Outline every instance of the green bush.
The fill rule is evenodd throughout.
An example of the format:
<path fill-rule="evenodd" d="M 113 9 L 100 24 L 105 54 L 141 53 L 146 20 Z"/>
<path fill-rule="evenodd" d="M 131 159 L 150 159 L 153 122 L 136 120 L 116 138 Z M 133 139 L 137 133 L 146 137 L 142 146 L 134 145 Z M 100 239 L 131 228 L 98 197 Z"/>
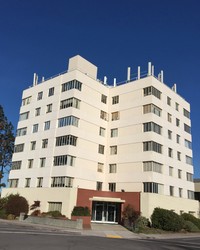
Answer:
<path fill-rule="evenodd" d="M 76 206 L 75 206 L 71 214 L 73 216 L 90 216 L 90 211 L 88 207 Z"/>
<path fill-rule="evenodd" d="M 193 222 L 189 221 L 185 221 L 184 229 L 189 232 L 199 232 L 200 230 Z"/>
<path fill-rule="evenodd" d="M 146 217 L 140 216 L 139 216 L 137 220 L 135 222 L 135 226 L 140 229 L 142 229 L 148 226 L 149 222 L 149 221 Z"/>
<path fill-rule="evenodd" d="M 155 208 L 152 215 L 151 214 L 152 227 L 168 231 L 180 231 L 184 226 L 184 222 L 183 218 L 174 212 L 172 211 L 160 208 Z"/>
<path fill-rule="evenodd" d="M 197 218 L 191 214 L 187 213 L 183 213 L 181 216 L 185 221 L 189 221 L 196 225 L 200 230 L 200 219 Z"/>
<path fill-rule="evenodd" d="M 12 195 L 8 197 L 8 200 L 6 204 L 5 203 L 5 207 L 6 213 L 7 215 L 12 214 L 16 217 L 20 215 L 21 211 L 22 212 L 26 214 L 27 214 L 29 210 L 29 206 L 27 200 L 23 197 L 18 194 L 14 195 Z"/>
<path fill-rule="evenodd" d="M 60 211 L 56 211 L 58 210 L 54 211 L 50 211 L 45 214 L 55 218 L 55 217 L 59 218 L 57 217 L 62 217 L 63 216 Z"/>
<path fill-rule="evenodd" d="M 6 219 L 7 217 L 6 210 L 5 209 L 1 209 L 0 212 L 0 218 L 2 219 Z"/>

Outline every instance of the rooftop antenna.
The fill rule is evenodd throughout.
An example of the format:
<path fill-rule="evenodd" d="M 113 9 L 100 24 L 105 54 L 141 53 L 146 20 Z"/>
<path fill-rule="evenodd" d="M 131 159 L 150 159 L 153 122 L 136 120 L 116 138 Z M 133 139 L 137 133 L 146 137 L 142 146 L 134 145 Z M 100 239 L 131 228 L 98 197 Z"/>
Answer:
<path fill-rule="evenodd" d="M 127 82 L 130 82 L 130 80 L 131 68 L 129 66 L 127 69 Z"/>
<path fill-rule="evenodd" d="M 161 79 L 162 84 L 164 81 L 164 77 L 163 70 L 162 69 L 160 74 L 162 75 L 160 77 Z"/>
<path fill-rule="evenodd" d="M 117 86 L 116 82 L 116 78 L 114 78 L 113 86 L 116 87 Z"/>
<path fill-rule="evenodd" d="M 152 75 L 151 74 L 151 62 L 148 62 L 148 76 Z"/>
<path fill-rule="evenodd" d="M 140 79 L 140 66 L 138 66 L 138 79 Z"/>
<path fill-rule="evenodd" d="M 107 78 L 108 77 L 104 76 L 104 85 L 107 85 Z"/>
<path fill-rule="evenodd" d="M 38 83 L 38 76 L 35 72 L 33 78 L 33 86 L 36 86 Z"/>

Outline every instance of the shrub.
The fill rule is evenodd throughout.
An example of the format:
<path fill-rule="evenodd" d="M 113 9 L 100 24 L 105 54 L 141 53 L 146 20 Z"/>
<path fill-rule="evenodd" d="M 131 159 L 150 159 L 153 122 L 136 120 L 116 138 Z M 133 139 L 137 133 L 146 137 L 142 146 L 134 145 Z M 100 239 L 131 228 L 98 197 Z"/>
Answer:
<path fill-rule="evenodd" d="M 31 216 L 40 216 L 41 215 L 41 211 L 39 210 L 34 210 L 31 214 Z"/>
<path fill-rule="evenodd" d="M 73 208 L 73 210 L 71 214 L 73 216 L 90 216 L 90 211 L 88 207 L 76 206 Z"/>
<path fill-rule="evenodd" d="M 179 231 L 183 228 L 184 224 L 184 222 L 183 218 L 174 212 L 172 211 L 160 208 L 155 208 L 152 215 L 151 216 L 152 225 L 155 229 L 156 228 L 168 231 Z"/>
<path fill-rule="evenodd" d="M 148 226 L 149 225 L 149 221 L 146 217 L 140 216 L 139 216 L 135 222 L 135 226 L 140 229 L 142 229 Z"/>
<path fill-rule="evenodd" d="M 60 211 L 50 211 L 45 214 L 55 218 L 56 217 L 62 217 L 63 216 Z"/>
<path fill-rule="evenodd" d="M 0 218 L 2 219 L 6 219 L 7 217 L 6 210 L 5 209 L 1 209 L 0 212 Z"/>
<path fill-rule="evenodd" d="M 14 220 L 15 219 L 15 215 L 11 214 L 10 213 L 7 217 L 7 220 Z"/>
<path fill-rule="evenodd" d="M 190 221 L 185 221 L 184 229 L 189 232 L 199 232 L 200 231 L 198 227 L 193 223 Z"/>
<path fill-rule="evenodd" d="M 197 218 L 191 214 L 187 213 L 183 213 L 181 216 L 185 221 L 189 221 L 196 225 L 200 230 L 200 219 Z"/>
<path fill-rule="evenodd" d="M 12 195 L 8 197 L 8 200 L 5 206 L 6 213 L 8 214 L 12 214 L 16 216 L 16 217 L 19 216 L 21 212 L 22 212 L 26 214 L 28 213 L 29 207 L 27 200 L 23 197 L 18 194 L 16 195 Z"/>
<path fill-rule="evenodd" d="M 140 214 L 140 212 L 136 211 L 129 203 L 124 209 L 123 214 L 122 212 L 123 216 L 123 219 L 125 226 L 130 227 L 132 227 L 135 222 L 138 218 Z M 128 221 L 128 226 L 127 224 Z"/>

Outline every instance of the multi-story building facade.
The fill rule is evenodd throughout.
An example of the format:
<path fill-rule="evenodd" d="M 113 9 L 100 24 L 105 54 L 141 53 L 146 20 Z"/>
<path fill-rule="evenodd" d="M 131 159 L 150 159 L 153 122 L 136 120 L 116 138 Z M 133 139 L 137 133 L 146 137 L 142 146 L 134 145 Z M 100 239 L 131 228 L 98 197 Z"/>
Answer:
<path fill-rule="evenodd" d="M 9 193 L 19 193 L 27 198 L 30 204 L 37 200 L 41 201 L 41 211 L 59 210 L 69 218 L 74 205 L 86 205 L 90 207 L 93 221 L 104 221 L 115 222 L 120 220 L 120 215 L 125 205 L 131 204 L 145 216 L 149 217 L 156 206 L 174 210 L 178 213 L 185 212 L 190 212 L 197 216 L 199 212 L 198 202 L 194 200 L 194 192 L 191 137 L 190 104 L 176 93 L 176 84 L 172 89 L 163 83 L 163 73 L 159 74 L 158 78 L 154 76 L 153 66 L 149 63 L 146 76 L 141 76 L 139 67 L 136 79 L 131 79 L 130 68 L 128 68 L 127 81 L 123 84 L 116 84 L 116 79 L 113 86 L 107 84 L 105 78 L 103 83 L 97 79 L 97 67 L 79 56 L 75 56 L 69 60 L 68 71 L 37 84 L 37 75 L 34 75 L 33 87 L 26 89 L 23 93 L 14 151 L 12 167 L 9 177 L 9 187 L 3 190 L 3 196 Z"/>

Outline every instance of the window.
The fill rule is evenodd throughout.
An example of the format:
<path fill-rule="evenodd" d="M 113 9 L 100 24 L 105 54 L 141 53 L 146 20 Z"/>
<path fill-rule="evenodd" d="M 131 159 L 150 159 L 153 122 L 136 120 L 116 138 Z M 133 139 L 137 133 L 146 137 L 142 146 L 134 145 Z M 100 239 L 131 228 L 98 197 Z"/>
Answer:
<path fill-rule="evenodd" d="M 101 102 L 105 104 L 107 103 L 107 96 L 106 96 L 102 94 L 101 97 Z"/>
<path fill-rule="evenodd" d="M 56 146 L 60 146 L 69 145 L 76 146 L 77 142 L 77 137 L 76 137 L 72 135 L 66 135 L 64 136 L 56 137 Z"/>
<path fill-rule="evenodd" d="M 40 158 L 40 168 L 46 167 L 45 166 L 46 158 L 42 157 L 44 158 Z"/>
<path fill-rule="evenodd" d="M 47 148 L 48 146 L 48 139 L 42 139 L 42 148 Z"/>
<path fill-rule="evenodd" d="M 102 174 L 104 165 L 103 163 L 99 163 L 99 161 L 97 167 L 97 172 L 101 172 Z"/>
<path fill-rule="evenodd" d="M 77 80 L 73 80 L 68 82 L 67 82 L 63 84 L 62 85 L 62 92 L 69 91 L 71 89 L 76 89 L 80 91 L 81 91 L 82 85 L 82 83 Z"/>
<path fill-rule="evenodd" d="M 98 152 L 98 153 L 103 154 L 104 154 L 104 146 L 103 145 L 99 145 Z"/>
<path fill-rule="evenodd" d="M 72 177 L 64 176 L 60 176 L 58 177 L 52 177 L 51 180 L 51 187 L 72 187 L 73 185 L 73 179 Z"/>
<path fill-rule="evenodd" d="M 37 98 L 37 100 L 41 100 L 43 96 L 43 92 L 39 92 Z"/>
<path fill-rule="evenodd" d="M 32 168 L 33 166 L 33 159 L 28 159 L 28 168 Z"/>
<path fill-rule="evenodd" d="M 161 134 L 162 127 L 157 124 L 153 122 L 146 122 L 148 123 L 144 123 L 143 126 L 143 130 L 144 132 L 148 132 L 152 131 L 156 133 Z"/>
<path fill-rule="evenodd" d="M 11 166 L 11 170 L 16 170 L 21 169 L 21 167 L 22 161 L 13 161 Z"/>
<path fill-rule="evenodd" d="M 111 137 L 117 137 L 118 135 L 118 128 L 113 128 L 115 129 L 111 129 Z"/>
<path fill-rule="evenodd" d="M 109 164 L 109 173 L 116 173 L 117 171 L 117 164 Z"/>
<path fill-rule="evenodd" d="M 176 137 L 176 141 L 179 145 L 180 141 L 180 135 L 177 134 Z"/>
<path fill-rule="evenodd" d="M 30 150 L 35 150 L 36 148 L 36 141 L 31 141 Z"/>
<path fill-rule="evenodd" d="M 144 96 L 153 95 L 159 99 L 161 99 L 161 92 L 157 89 L 152 86 L 148 86 L 150 87 L 147 87 L 143 89 L 144 93 Z"/>
<path fill-rule="evenodd" d="M 100 118 L 106 121 L 108 121 L 108 114 L 105 112 L 101 110 L 100 113 Z"/>
<path fill-rule="evenodd" d="M 179 127 L 180 125 L 180 121 L 177 117 L 176 119 L 176 126 Z"/>
<path fill-rule="evenodd" d="M 161 116 L 161 112 L 162 110 L 153 104 L 146 104 L 148 105 L 144 105 L 143 108 L 143 112 L 144 114 L 149 113 L 153 113 L 159 116 L 160 117 Z"/>
<path fill-rule="evenodd" d="M 168 148 L 168 156 L 172 158 L 173 156 L 173 149 L 172 148 Z"/>
<path fill-rule="evenodd" d="M 48 95 L 49 97 L 54 95 L 54 87 L 50 88 L 49 89 Z"/>
<path fill-rule="evenodd" d="M 105 135 L 105 128 L 100 127 L 99 130 L 99 135 L 104 137 Z"/>
<path fill-rule="evenodd" d="M 185 139 L 185 147 L 190 148 L 188 149 L 192 149 L 192 143 L 188 140 Z"/>
<path fill-rule="evenodd" d="M 168 130 L 168 139 L 172 139 L 172 131 Z"/>
<path fill-rule="evenodd" d="M 169 112 L 167 115 L 167 119 L 169 123 L 170 122 L 171 124 L 172 120 L 172 116 Z"/>
<path fill-rule="evenodd" d="M 116 155 L 117 153 L 117 146 L 110 146 L 110 154 L 112 155 Z"/>
<path fill-rule="evenodd" d="M 72 116 L 66 116 L 68 117 L 59 118 L 58 121 L 58 127 L 62 127 L 72 125 L 78 127 L 79 118 Z"/>
<path fill-rule="evenodd" d="M 31 103 L 31 96 L 28 97 L 23 99 L 22 102 L 22 106 L 23 106 L 27 105 Z"/>
<path fill-rule="evenodd" d="M 194 201 L 194 191 L 188 190 L 187 191 L 188 195 L 188 199 L 193 199 Z"/>
<path fill-rule="evenodd" d="M 181 188 L 179 188 L 179 197 L 181 198 L 182 197 L 183 189 Z"/>
<path fill-rule="evenodd" d="M 111 117 L 112 121 L 117 120 L 119 120 L 120 115 L 119 117 L 119 112 L 113 112 L 111 115 L 112 119 Z"/>
<path fill-rule="evenodd" d="M 46 113 L 48 113 L 52 112 L 52 104 L 48 104 L 46 107 Z"/>
<path fill-rule="evenodd" d="M 150 182 L 144 182 L 143 185 L 143 191 L 149 193 L 160 193 L 160 194 L 162 193 L 163 185 L 158 183 Z"/>
<path fill-rule="evenodd" d="M 182 177 L 182 170 L 178 169 L 178 178 L 181 179 Z"/>
<path fill-rule="evenodd" d="M 157 162 L 151 161 L 146 161 L 144 162 L 143 163 L 143 171 L 146 172 L 150 171 L 160 173 L 162 173 L 162 167 L 163 165 Z"/>
<path fill-rule="evenodd" d="M 38 177 L 37 180 L 37 187 L 42 187 L 43 185 L 43 177 Z"/>
<path fill-rule="evenodd" d="M 143 151 L 154 151 L 158 153 L 162 153 L 162 145 L 153 141 L 146 141 L 148 142 L 143 142 Z"/>
<path fill-rule="evenodd" d="M 174 196 L 174 186 L 169 186 L 169 192 L 170 196 Z"/>
<path fill-rule="evenodd" d="M 119 96 L 116 96 L 112 97 L 112 103 L 113 105 L 119 103 Z"/>
<path fill-rule="evenodd" d="M 190 165 L 193 165 L 193 162 L 192 157 L 186 155 L 186 163 Z"/>
<path fill-rule="evenodd" d="M 21 121 L 25 120 L 29 118 L 29 112 L 23 112 L 25 113 L 21 113 L 19 117 L 19 121 Z"/>
<path fill-rule="evenodd" d="M 12 188 L 17 188 L 18 187 L 18 183 L 19 179 L 9 179 L 8 183 L 9 181 L 9 187 Z"/>
<path fill-rule="evenodd" d="M 25 178 L 25 187 L 30 187 L 30 184 L 31 178 Z"/>
<path fill-rule="evenodd" d="M 187 182 L 188 181 L 193 182 L 193 174 L 187 172 L 186 175 Z"/>
<path fill-rule="evenodd" d="M 49 206 L 48 211 L 59 211 L 61 214 L 62 206 L 62 202 L 48 202 Z"/>
<path fill-rule="evenodd" d="M 50 128 L 50 121 L 46 121 L 45 123 L 44 121 L 44 130 L 49 130 Z"/>
<path fill-rule="evenodd" d="M 16 136 L 22 136 L 26 135 L 27 131 L 27 127 L 22 128 L 18 129 L 17 130 Z"/>
<path fill-rule="evenodd" d="M 175 107 L 178 112 L 179 110 L 179 104 L 177 103 L 175 103 Z"/>
<path fill-rule="evenodd" d="M 177 152 L 177 160 L 181 161 L 181 152 Z"/>
<path fill-rule="evenodd" d="M 75 158 L 74 156 L 68 155 L 61 155 L 59 156 L 54 156 L 54 161 L 53 165 L 56 166 L 64 166 L 62 165 L 74 166 Z"/>
<path fill-rule="evenodd" d="M 191 134 L 191 127 L 186 124 L 184 124 L 184 131 L 190 134 Z"/>
<path fill-rule="evenodd" d="M 108 183 L 109 185 L 109 191 L 114 192 L 116 191 L 116 183 Z"/>
<path fill-rule="evenodd" d="M 96 190 L 101 191 L 102 189 L 102 184 L 104 183 L 100 182 L 97 181 L 96 186 Z"/>
<path fill-rule="evenodd" d="M 39 116 L 40 114 L 41 108 L 39 107 L 40 108 L 36 108 L 35 111 L 35 116 Z"/>
<path fill-rule="evenodd" d="M 74 98 L 69 98 L 61 101 L 60 104 L 60 109 L 65 109 L 71 107 L 73 107 L 79 109 L 80 107 L 80 100 L 76 98 L 72 97 Z"/>
<path fill-rule="evenodd" d="M 173 176 L 173 167 L 169 166 L 169 176 Z"/>
<path fill-rule="evenodd" d="M 171 98 L 169 97 L 167 97 L 167 103 L 170 107 L 171 105 Z"/>
<path fill-rule="evenodd" d="M 14 146 L 14 153 L 23 152 L 24 148 L 24 144 L 18 144 Z"/>
<path fill-rule="evenodd" d="M 190 112 L 185 109 L 183 109 L 183 112 L 184 116 L 190 119 Z"/>
<path fill-rule="evenodd" d="M 32 129 L 32 133 L 34 133 L 38 132 L 39 125 L 38 124 L 34 124 Z"/>

